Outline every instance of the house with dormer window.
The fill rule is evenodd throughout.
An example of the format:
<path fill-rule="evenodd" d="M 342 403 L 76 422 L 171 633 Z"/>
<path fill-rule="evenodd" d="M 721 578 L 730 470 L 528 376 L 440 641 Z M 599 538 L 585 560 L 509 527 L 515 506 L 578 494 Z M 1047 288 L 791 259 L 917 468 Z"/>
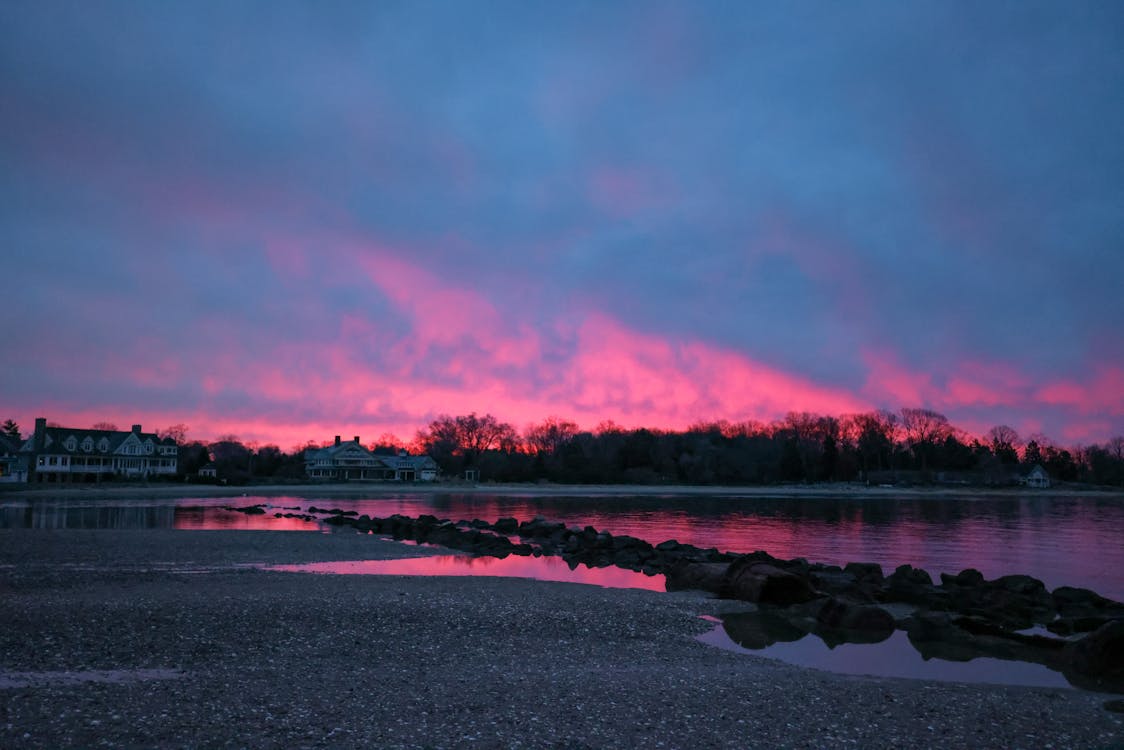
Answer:
<path fill-rule="evenodd" d="M 437 476 L 437 463 L 429 456 L 412 456 L 403 451 L 395 456 L 376 455 L 361 445 L 359 436 L 355 436 L 352 441 L 342 441 L 337 434 L 332 445 L 317 449 L 311 448 L 305 451 L 306 474 L 310 479 L 333 481 L 395 481 L 399 482 L 434 481 Z"/>
<path fill-rule="evenodd" d="M 136 424 L 128 431 L 57 427 L 48 427 L 44 417 L 35 421 L 35 432 L 18 451 L 27 464 L 27 482 L 94 482 L 113 479 L 169 477 L 178 472 L 178 447 L 174 440 L 143 431 L 141 425 Z"/>

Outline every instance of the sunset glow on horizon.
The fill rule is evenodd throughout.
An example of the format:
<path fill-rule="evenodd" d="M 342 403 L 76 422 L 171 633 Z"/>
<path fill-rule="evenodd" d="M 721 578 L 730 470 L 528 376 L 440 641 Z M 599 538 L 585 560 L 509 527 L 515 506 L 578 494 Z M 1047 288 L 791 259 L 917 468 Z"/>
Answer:
<path fill-rule="evenodd" d="M 948 6 L 816 5 L 813 12 L 765 4 L 493 3 L 486 14 L 473 4 L 182 4 L 12 2 L 0 7 L 0 209 L 8 331 L 0 377 L 0 414 L 30 431 L 37 416 L 77 428 L 103 421 L 155 430 L 186 423 L 189 439 L 237 438 L 284 448 L 359 434 L 366 444 L 389 432 L 406 442 L 438 414 L 490 413 L 518 428 L 557 415 L 590 430 L 609 419 L 626 428 L 682 429 L 703 421 L 775 421 L 791 411 L 839 415 L 875 409 L 930 408 L 976 437 L 1000 423 L 1071 446 L 1124 434 L 1124 212 L 1124 50 L 1124 10 L 1109 5 Z"/>

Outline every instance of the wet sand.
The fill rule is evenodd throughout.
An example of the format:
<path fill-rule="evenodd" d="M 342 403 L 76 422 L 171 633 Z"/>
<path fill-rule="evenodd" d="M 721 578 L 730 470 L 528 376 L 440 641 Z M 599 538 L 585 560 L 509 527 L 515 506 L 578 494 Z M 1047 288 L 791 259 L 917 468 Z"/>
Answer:
<path fill-rule="evenodd" d="M 711 626 L 698 617 L 735 605 L 688 592 L 672 594 L 510 579 L 341 576 L 264 572 L 249 565 L 392 557 L 433 552 L 351 533 L 5 530 L 0 532 L 0 747 L 356 747 L 446 748 L 759 747 L 1124 747 L 1124 716 L 1102 708 L 1109 696 L 1071 690 L 967 685 L 839 676 L 709 647 L 694 639 Z"/>

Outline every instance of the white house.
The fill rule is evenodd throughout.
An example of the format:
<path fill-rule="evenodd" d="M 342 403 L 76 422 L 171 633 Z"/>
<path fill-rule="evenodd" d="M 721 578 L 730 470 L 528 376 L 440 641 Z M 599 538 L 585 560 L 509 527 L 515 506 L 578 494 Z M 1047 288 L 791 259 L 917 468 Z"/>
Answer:
<path fill-rule="evenodd" d="M 160 438 L 157 434 L 143 432 L 141 425 L 136 424 L 128 431 L 90 429 L 47 426 L 45 418 L 37 418 L 33 435 L 23 443 L 20 452 L 27 460 L 29 482 L 90 482 L 114 477 L 129 478 L 144 478 L 176 475 L 178 467 L 178 446 L 172 438 Z"/>
<path fill-rule="evenodd" d="M 359 436 L 355 436 L 352 441 L 341 442 L 340 436 L 335 436 L 334 444 L 318 449 L 309 448 L 305 452 L 306 475 L 313 479 L 344 481 L 434 481 L 437 476 L 437 464 L 430 456 L 412 456 L 403 451 L 396 455 L 380 455 L 372 453 L 361 445 Z"/>
<path fill-rule="evenodd" d="M 1033 488 L 1049 488 L 1051 485 L 1050 477 L 1041 465 L 1036 464 L 1024 478 L 1021 483 Z"/>

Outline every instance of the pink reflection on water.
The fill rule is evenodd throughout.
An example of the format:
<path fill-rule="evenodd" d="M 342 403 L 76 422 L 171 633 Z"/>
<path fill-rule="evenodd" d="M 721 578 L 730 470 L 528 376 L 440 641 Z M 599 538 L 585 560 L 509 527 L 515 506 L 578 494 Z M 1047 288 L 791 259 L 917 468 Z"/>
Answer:
<path fill-rule="evenodd" d="M 270 566 L 264 569 L 273 571 L 336 574 L 426 576 L 477 576 L 526 578 L 535 580 L 589 584 L 610 588 L 626 588 L 665 591 L 665 576 L 649 576 L 642 573 L 615 567 L 591 568 L 580 565 L 572 570 L 565 561 L 557 557 L 536 557 L 510 556 L 505 558 L 475 557 L 464 555 L 440 555 L 438 556 L 383 560 L 334 561 L 303 564 Z"/>
<path fill-rule="evenodd" d="M 319 531 L 322 527 L 318 521 L 307 521 L 297 518 L 276 518 L 272 512 L 252 515 L 239 512 L 224 510 L 220 508 L 178 507 L 175 513 L 174 528 L 181 530 L 256 530 L 283 531 Z"/>

